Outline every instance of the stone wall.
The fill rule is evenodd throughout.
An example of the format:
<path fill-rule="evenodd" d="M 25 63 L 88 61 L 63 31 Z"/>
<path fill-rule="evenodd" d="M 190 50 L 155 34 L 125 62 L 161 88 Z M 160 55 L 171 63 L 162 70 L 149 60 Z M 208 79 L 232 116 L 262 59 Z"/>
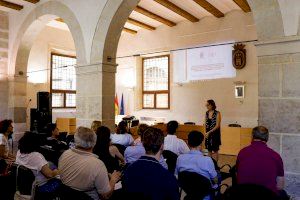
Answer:
<path fill-rule="evenodd" d="M 271 133 L 269 142 L 269 146 L 282 155 L 286 174 L 286 187 L 288 192 L 298 199 L 300 199 L 300 127 L 300 53 L 294 52 L 295 53 L 290 52 L 286 53 L 273 55 L 262 55 L 258 57 L 259 71 L 259 124 L 268 127 Z M 263 45 L 266 51 L 263 54 L 268 54 L 268 49 L 273 49 L 275 44 L 268 45 Z M 296 42 L 283 42 L 281 47 L 288 46 L 293 46 L 293 43 L 299 43 L 295 41 Z"/>
<path fill-rule="evenodd" d="M 8 15 L 4 12 L 0 12 L 0 120 L 7 118 L 8 114 L 8 87 L 7 76 L 7 72 L 8 66 L 7 68 L 8 56 L 8 41 L 9 37 L 8 36 L 9 26 Z"/>

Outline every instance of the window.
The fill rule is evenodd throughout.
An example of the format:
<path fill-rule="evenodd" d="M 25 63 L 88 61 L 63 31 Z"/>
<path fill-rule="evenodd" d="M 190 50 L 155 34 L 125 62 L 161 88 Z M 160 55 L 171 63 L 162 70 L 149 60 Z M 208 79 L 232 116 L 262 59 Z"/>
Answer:
<path fill-rule="evenodd" d="M 71 56 L 56 54 L 52 53 L 51 56 L 51 85 L 52 103 L 52 107 L 55 108 L 75 108 L 76 106 L 76 71 L 75 73 L 76 58 Z"/>
<path fill-rule="evenodd" d="M 169 96 L 169 60 L 169 56 L 160 56 L 158 57 L 144 58 L 143 61 L 143 109 L 169 109 L 169 101 L 170 103 Z"/>

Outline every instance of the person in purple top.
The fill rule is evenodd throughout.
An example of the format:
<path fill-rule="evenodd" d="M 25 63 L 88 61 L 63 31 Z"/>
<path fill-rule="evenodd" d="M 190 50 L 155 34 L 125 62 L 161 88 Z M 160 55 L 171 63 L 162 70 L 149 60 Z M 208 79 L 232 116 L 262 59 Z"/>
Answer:
<path fill-rule="evenodd" d="M 263 186 L 267 188 L 280 196 L 288 196 L 284 190 L 284 170 L 282 158 L 281 159 L 280 155 L 267 146 L 267 142 L 269 137 L 269 133 L 268 129 L 262 126 L 258 126 L 253 129 L 252 134 L 252 143 L 240 151 L 237 158 L 237 184 L 254 184 L 258 185 Z"/>

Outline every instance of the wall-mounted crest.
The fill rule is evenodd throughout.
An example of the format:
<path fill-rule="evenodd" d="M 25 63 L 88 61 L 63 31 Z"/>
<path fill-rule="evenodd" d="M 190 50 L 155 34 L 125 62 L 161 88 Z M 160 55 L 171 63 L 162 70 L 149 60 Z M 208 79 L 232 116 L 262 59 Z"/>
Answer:
<path fill-rule="evenodd" d="M 246 63 L 246 52 L 245 45 L 240 43 L 238 43 L 233 46 L 234 50 L 232 52 L 232 58 L 233 66 L 237 69 L 241 69 L 245 67 Z"/>

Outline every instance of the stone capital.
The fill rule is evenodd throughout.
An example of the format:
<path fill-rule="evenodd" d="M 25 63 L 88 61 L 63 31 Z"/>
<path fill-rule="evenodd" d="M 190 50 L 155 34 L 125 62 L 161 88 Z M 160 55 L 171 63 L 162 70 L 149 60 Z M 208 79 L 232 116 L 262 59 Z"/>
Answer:
<path fill-rule="evenodd" d="M 92 63 L 94 64 L 77 65 L 76 68 L 76 74 L 79 75 L 87 74 L 102 73 L 116 73 L 117 65 L 118 64 L 112 63 Z"/>

